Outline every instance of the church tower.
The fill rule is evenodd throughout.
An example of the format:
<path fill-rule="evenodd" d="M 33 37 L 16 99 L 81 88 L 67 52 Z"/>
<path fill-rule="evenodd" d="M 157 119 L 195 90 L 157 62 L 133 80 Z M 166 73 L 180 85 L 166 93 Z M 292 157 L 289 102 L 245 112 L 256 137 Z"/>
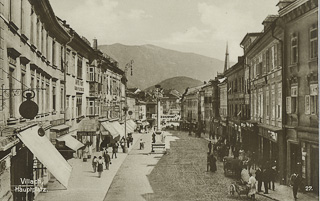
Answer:
<path fill-rule="evenodd" d="M 227 42 L 226 48 L 225 61 L 224 68 L 224 72 L 230 68 L 229 56 L 228 49 L 228 44 Z"/>

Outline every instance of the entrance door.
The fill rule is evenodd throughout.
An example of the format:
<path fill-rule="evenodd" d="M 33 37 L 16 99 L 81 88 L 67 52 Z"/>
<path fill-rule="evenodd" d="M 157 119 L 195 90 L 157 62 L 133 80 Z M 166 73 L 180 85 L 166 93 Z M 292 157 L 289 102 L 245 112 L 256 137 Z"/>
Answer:
<path fill-rule="evenodd" d="M 319 166 L 318 162 L 319 158 L 319 148 L 317 147 L 311 147 L 311 180 L 311 184 L 314 192 L 318 194 L 319 192 Z"/>
<path fill-rule="evenodd" d="M 291 174 L 295 172 L 296 171 L 298 171 L 299 175 L 300 173 L 301 175 L 300 170 L 296 169 L 298 168 L 297 164 L 302 160 L 300 159 L 299 161 L 299 148 L 298 144 L 296 144 L 290 143 L 290 153 L 291 165 L 290 169 L 291 173 L 290 171 Z"/>
<path fill-rule="evenodd" d="M 265 162 L 270 161 L 270 141 L 268 139 L 264 138 L 263 139 L 263 159 Z"/>

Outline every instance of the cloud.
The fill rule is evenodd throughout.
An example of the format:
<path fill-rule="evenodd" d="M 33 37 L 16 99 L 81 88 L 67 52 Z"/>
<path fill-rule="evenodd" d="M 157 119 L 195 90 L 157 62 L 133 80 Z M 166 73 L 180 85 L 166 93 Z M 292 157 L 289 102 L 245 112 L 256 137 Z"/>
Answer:
<path fill-rule="evenodd" d="M 199 29 L 196 27 L 191 27 L 186 30 L 187 31 L 181 32 L 175 32 L 171 34 L 169 38 L 163 39 L 162 42 L 170 44 L 176 44 L 195 43 L 203 43 L 207 39 L 210 32 L 209 30 L 203 29 Z"/>
<path fill-rule="evenodd" d="M 143 10 L 137 9 L 132 9 L 126 16 L 125 14 L 123 15 L 129 19 L 135 20 L 139 20 L 143 19 L 152 18 L 152 16 L 148 14 Z"/>
<path fill-rule="evenodd" d="M 82 35 L 90 40 L 97 37 L 100 45 L 109 41 L 115 42 L 119 40 L 119 38 L 125 37 L 126 27 L 131 24 L 136 23 L 141 20 L 153 17 L 147 13 L 143 10 L 139 9 L 133 9 L 126 11 L 121 10 L 119 7 L 119 2 L 114 0 L 83 0 L 83 3 L 79 4 L 72 9 L 61 17 L 66 20 L 70 25 L 78 34 Z"/>

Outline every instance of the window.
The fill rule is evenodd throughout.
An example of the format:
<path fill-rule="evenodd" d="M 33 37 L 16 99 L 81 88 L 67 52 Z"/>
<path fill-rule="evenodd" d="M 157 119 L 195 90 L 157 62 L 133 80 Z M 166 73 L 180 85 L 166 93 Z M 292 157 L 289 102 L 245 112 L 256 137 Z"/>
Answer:
<path fill-rule="evenodd" d="M 56 89 L 55 84 L 52 85 L 54 85 L 52 89 L 52 107 L 53 111 L 56 111 Z"/>
<path fill-rule="evenodd" d="M 94 115 L 94 101 L 88 101 L 88 105 L 89 103 L 88 108 L 88 115 Z"/>
<path fill-rule="evenodd" d="M 311 114 L 314 115 L 318 115 L 318 84 L 311 84 L 310 87 L 310 98 Z"/>
<path fill-rule="evenodd" d="M 61 112 L 64 112 L 64 88 L 61 88 L 60 93 L 60 108 Z"/>
<path fill-rule="evenodd" d="M 269 96 L 270 98 L 269 94 L 269 90 L 267 87 L 266 92 L 266 97 L 265 95 L 266 99 L 266 117 L 268 118 L 270 114 L 270 103 Z"/>
<path fill-rule="evenodd" d="M 34 41 L 34 20 L 33 22 L 34 18 L 34 13 L 33 9 L 31 9 L 30 16 L 30 41 L 33 45 Z"/>
<path fill-rule="evenodd" d="M 269 49 L 267 49 L 266 52 L 266 72 L 268 73 L 270 70 L 270 56 Z"/>
<path fill-rule="evenodd" d="M 82 96 L 81 94 L 77 94 L 76 99 L 76 117 L 78 117 L 82 116 Z"/>
<path fill-rule="evenodd" d="M 60 58 L 61 71 L 64 71 L 65 67 L 65 63 L 64 52 L 64 48 L 61 44 L 60 51 L 60 56 L 59 60 Z"/>
<path fill-rule="evenodd" d="M 275 66 L 275 59 L 276 57 L 275 52 L 275 48 L 273 45 L 271 48 L 271 70 L 274 70 Z"/>
<path fill-rule="evenodd" d="M 21 91 L 22 93 L 25 88 L 25 86 L 26 82 L 25 84 L 26 78 L 25 74 L 23 71 L 21 74 L 21 81 L 20 79 L 21 85 Z M 24 101 L 24 99 L 22 95 L 21 96 L 21 101 Z"/>
<path fill-rule="evenodd" d="M 291 89 L 291 113 L 296 113 L 297 111 L 298 102 L 297 104 L 298 91 L 298 86 L 292 86 Z"/>
<path fill-rule="evenodd" d="M 257 67 L 256 65 L 257 69 L 257 76 L 261 75 L 260 76 L 263 74 L 262 73 L 262 57 L 264 56 L 260 55 L 257 60 Z"/>
<path fill-rule="evenodd" d="M 14 117 L 14 96 L 12 95 L 13 93 L 9 93 L 9 106 L 10 118 Z M 13 78 L 14 74 L 14 70 L 15 69 L 11 68 L 9 70 L 9 77 L 8 75 L 9 83 L 9 88 L 10 92 L 14 89 L 14 80 Z"/>
<path fill-rule="evenodd" d="M 77 78 L 82 79 L 82 65 L 83 57 L 79 55 L 78 54 L 77 67 Z"/>
<path fill-rule="evenodd" d="M 276 86 L 272 85 L 271 90 L 271 111 L 272 109 L 271 113 L 271 117 L 274 121 L 275 117 L 275 87 Z"/>
<path fill-rule="evenodd" d="M 282 88 L 281 83 L 278 84 L 277 99 L 277 106 L 276 108 L 277 112 L 276 110 L 277 116 L 276 114 L 277 118 L 277 119 L 281 119 L 281 112 L 282 96 Z"/>
<path fill-rule="evenodd" d="M 293 33 L 291 36 L 291 64 L 296 64 L 298 61 L 298 38 L 297 33 Z"/>
<path fill-rule="evenodd" d="M 45 99 L 46 105 L 45 112 L 47 113 L 51 112 L 49 111 L 50 107 L 49 105 L 50 97 L 50 89 L 48 81 L 46 84 L 46 92 L 45 90 L 46 96 L 46 101 Z"/>
<path fill-rule="evenodd" d="M 94 67 L 89 67 L 89 81 L 94 81 Z"/>
<path fill-rule="evenodd" d="M 72 96 L 71 109 L 71 118 L 74 119 L 75 117 L 74 118 L 75 111 L 75 107 L 74 109 L 75 105 L 75 98 L 76 97 Z"/>
<path fill-rule="evenodd" d="M 318 54 L 318 32 L 316 24 L 314 24 L 310 30 L 310 57 L 311 59 L 316 58 L 317 58 Z"/>
<path fill-rule="evenodd" d="M 56 49 L 55 51 L 56 47 L 56 43 L 53 38 L 52 43 L 52 65 L 55 66 L 56 64 L 56 57 L 55 59 L 56 55 L 56 51 L 55 53 Z"/>

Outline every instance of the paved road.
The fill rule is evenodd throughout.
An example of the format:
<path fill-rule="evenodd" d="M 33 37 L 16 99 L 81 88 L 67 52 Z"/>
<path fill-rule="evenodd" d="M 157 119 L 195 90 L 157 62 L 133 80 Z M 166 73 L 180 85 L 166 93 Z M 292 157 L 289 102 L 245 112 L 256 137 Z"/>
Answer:
<path fill-rule="evenodd" d="M 228 195 L 228 187 L 233 180 L 224 176 L 222 168 L 222 163 L 217 163 L 218 169 L 217 173 L 206 172 L 206 153 L 207 141 L 201 138 L 188 137 L 187 133 L 175 131 L 171 133 L 181 139 L 171 142 L 171 148 L 167 155 L 148 155 L 148 150 L 138 150 L 138 142 L 129 154 L 117 173 L 105 198 L 106 201 L 120 201 L 124 200 L 137 201 L 143 200 L 152 201 L 204 201 L 215 200 L 219 201 L 226 200 L 239 200 L 239 198 Z M 147 147 L 150 142 L 151 135 L 142 135 Z M 261 196 L 257 196 L 257 200 L 269 200 Z"/>

